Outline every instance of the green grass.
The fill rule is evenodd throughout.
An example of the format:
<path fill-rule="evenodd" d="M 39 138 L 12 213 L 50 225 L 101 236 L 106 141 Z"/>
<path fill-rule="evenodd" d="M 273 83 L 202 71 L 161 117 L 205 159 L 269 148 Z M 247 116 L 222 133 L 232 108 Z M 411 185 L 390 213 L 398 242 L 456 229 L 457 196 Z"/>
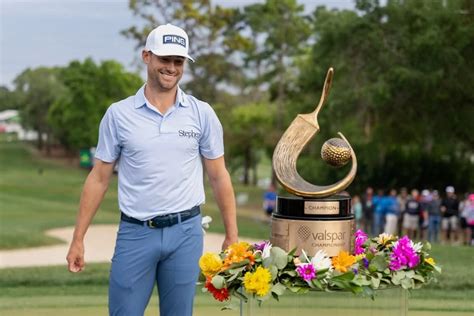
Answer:
<path fill-rule="evenodd" d="M 48 160 L 40 157 L 27 145 L 16 142 L 0 142 L 0 249 L 8 249 L 58 243 L 59 241 L 45 236 L 43 231 L 50 228 L 74 225 L 79 196 L 87 171 L 71 167 L 57 161 Z M 85 272 L 78 274 L 69 274 L 64 266 L 34 268 L 0 269 L 0 315 L 100 315 L 107 314 L 107 291 L 109 264 L 89 264 Z M 409 308 L 409 315 L 418 316 L 436 315 L 441 316 L 462 316 L 474 313 L 474 271 L 472 267 L 474 248 L 434 245 L 433 256 L 444 269 L 438 283 L 410 293 Z M 269 238 L 270 229 L 261 210 L 262 189 L 235 185 L 236 194 L 244 193 L 249 196 L 248 202 L 238 208 L 238 222 L 241 235 L 257 238 Z M 115 176 L 105 199 L 93 223 L 118 223 L 117 191 L 117 180 Z M 195 315 L 221 315 L 220 304 L 198 290 L 195 303 Z M 211 194 L 208 193 L 207 202 L 203 209 L 204 214 L 212 216 L 214 221 L 211 225 L 211 231 L 224 232 L 218 211 Z M 348 314 L 334 296 L 320 296 L 324 293 L 318 293 L 328 313 L 334 316 Z M 156 315 L 157 298 L 155 294 L 145 315 Z M 286 309 L 287 303 L 278 304 L 278 310 L 287 314 L 299 314 Z M 223 312 L 224 315 L 238 315 L 237 312 Z"/>
<path fill-rule="evenodd" d="M 21 313 L 11 315 L 25 315 L 32 309 L 41 311 L 53 309 L 69 313 L 70 309 L 74 311 L 96 310 L 106 311 L 109 264 L 89 264 L 84 272 L 77 274 L 69 274 L 64 266 L 28 268 L 6 269 L 0 269 L 0 315 L 4 311 L 10 316 L 10 312 Z M 439 283 L 432 284 L 421 290 L 415 290 L 410 293 L 409 307 L 410 315 L 425 315 L 460 315 L 474 313 L 474 281 L 471 262 L 474 253 L 471 247 L 456 247 L 436 245 L 433 250 L 433 255 L 443 268 L 443 273 L 440 277 Z M 196 310 L 201 312 L 206 311 L 219 310 L 220 305 L 198 289 L 196 299 Z M 315 293 L 321 301 L 321 305 L 328 309 L 338 309 L 342 305 L 340 297 L 334 294 Z M 372 303 L 368 298 L 361 298 L 351 303 L 356 309 Z M 376 297 L 376 306 L 388 306 L 383 291 L 380 297 Z M 282 301 L 277 308 L 282 308 L 291 305 L 291 301 Z M 149 308 L 156 308 L 157 299 L 155 294 Z M 346 298 L 352 298 L 352 294 L 347 294 Z"/>
<path fill-rule="evenodd" d="M 53 244 L 60 241 L 44 235 L 44 231 L 51 228 L 74 225 L 81 190 L 88 171 L 70 167 L 60 163 L 39 157 L 32 149 L 25 144 L 17 142 L 0 142 L 0 206 L 0 249 L 9 249 Z M 250 203 L 239 211 L 239 225 L 242 235 L 257 238 L 267 238 L 269 234 L 269 227 L 262 224 L 259 214 L 264 212 L 260 210 L 262 190 L 236 186 L 236 192 L 245 191 L 250 195 Z M 104 200 L 95 218 L 93 223 L 117 223 L 119 214 L 117 199 L 117 177 L 114 176 Z M 210 193 L 203 209 L 203 214 L 213 216 L 214 221 L 209 231 L 224 232 L 218 209 Z"/>

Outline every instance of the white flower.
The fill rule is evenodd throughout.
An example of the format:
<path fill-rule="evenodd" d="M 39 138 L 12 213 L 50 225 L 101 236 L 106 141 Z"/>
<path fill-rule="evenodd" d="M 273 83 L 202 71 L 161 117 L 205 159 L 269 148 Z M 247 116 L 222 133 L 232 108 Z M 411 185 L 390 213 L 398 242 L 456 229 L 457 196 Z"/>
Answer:
<path fill-rule="evenodd" d="M 325 269 L 329 269 L 329 271 L 332 271 L 332 261 L 324 250 L 319 250 L 311 260 L 311 262 L 316 270 L 317 271 L 323 270 Z"/>
<path fill-rule="evenodd" d="M 411 246 L 414 250 L 414 251 L 418 253 L 419 252 L 420 252 L 423 246 L 421 242 L 414 243 L 414 242 L 410 240 Z"/>
<path fill-rule="evenodd" d="M 264 259 L 270 257 L 270 251 L 272 248 L 272 244 L 270 242 L 266 242 L 264 246 L 264 248 L 262 252 L 262 259 Z"/>
<path fill-rule="evenodd" d="M 209 225 L 212 221 L 212 217 L 208 216 L 204 216 L 202 219 L 201 224 L 203 231 L 205 234 L 205 229 L 208 229 L 209 227 Z"/>

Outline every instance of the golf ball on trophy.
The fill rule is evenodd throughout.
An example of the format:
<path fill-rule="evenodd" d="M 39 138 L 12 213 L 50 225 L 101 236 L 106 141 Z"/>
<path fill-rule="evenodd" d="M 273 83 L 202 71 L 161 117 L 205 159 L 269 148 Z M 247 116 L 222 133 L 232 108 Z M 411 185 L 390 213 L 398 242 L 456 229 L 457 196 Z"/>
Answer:
<path fill-rule="evenodd" d="M 339 138 L 331 138 L 324 143 L 321 149 L 321 156 L 324 161 L 330 165 L 336 167 L 340 167 L 345 165 L 351 158 L 351 151 L 349 146 L 343 139 Z"/>

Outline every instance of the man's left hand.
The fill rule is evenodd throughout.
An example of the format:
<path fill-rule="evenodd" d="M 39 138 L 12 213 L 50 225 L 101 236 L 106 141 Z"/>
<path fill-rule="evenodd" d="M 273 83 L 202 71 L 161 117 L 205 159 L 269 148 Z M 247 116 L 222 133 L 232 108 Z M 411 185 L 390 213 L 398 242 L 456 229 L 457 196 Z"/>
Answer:
<path fill-rule="evenodd" d="M 222 250 L 224 250 L 228 248 L 231 244 L 238 242 L 238 238 L 237 236 L 233 237 L 226 236 L 226 237 L 223 242 L 222 246 Z"/>

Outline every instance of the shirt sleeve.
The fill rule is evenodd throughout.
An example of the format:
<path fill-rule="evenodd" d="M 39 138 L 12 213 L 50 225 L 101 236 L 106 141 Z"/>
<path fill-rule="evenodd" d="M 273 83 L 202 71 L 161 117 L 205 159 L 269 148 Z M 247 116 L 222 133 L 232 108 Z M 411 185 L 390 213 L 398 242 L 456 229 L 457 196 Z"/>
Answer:
<path fill-rule="evenodd" d="M 208 104 L 208 111 L 206 111 L 206 116 L 204 120 L 203 119 L 204 125 L 202 128 L 202 135 L 200 139 L 199 149 L 201 154 L 204 158 L 211 159 L 216 159 L 224 155 L 223 130 L 222 126 L 217 116 L 212 108 Z"/>
<path fill-rule="evenodd" d="M 99 138 L 97 147 L 95 157 L 96 158 L 105 162 L 111 163 L 118 159 L 119 155 L 120 157 L 121 148 L 117 131 L 116 121 L 113 114 L 112 107 L 109 108 L 102 119 L 99 128 Z"/>

